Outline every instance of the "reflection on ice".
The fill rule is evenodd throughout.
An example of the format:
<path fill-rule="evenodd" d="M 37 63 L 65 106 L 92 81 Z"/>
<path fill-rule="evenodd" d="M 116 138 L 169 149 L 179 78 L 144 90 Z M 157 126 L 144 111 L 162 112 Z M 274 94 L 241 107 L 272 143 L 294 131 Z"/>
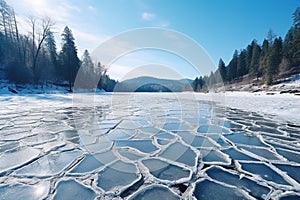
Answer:
<path fill-rule="evenodd" d="M 16 149 L 9 151 L 4 154 L 0 155 L 0 174 L 10 169 L 12 169 L 23 165 L 34 159 L 38 156 L 40 152 L 36 149 L 30 147 L 26 147 L 24 148 Z"/>
<path fill-rule="evenodd" d="M 47 155 L 22 168 L 16 171 L 16 175 L 23 176 L 27 176 L 31 177 L 35 176 L 42 177 L 50 177 L 56 175 L 60 173 L 65 169 L 77 158 L 83 154 L 80 151 L 76 150 L 74 151 L 58 152 L 54 152 Z"/>
<path fill-rule="evenodd" d="M 0 185 L 0 200 L 7 200 L 26 199 L 30 199 L 34 200 L 43 199 L 47 197 L 50 187 L 49 183 L 47 182 L 43 182 L 33 185 L 29 186 L 29 185 L 20 184 L 4 185 Z"/>

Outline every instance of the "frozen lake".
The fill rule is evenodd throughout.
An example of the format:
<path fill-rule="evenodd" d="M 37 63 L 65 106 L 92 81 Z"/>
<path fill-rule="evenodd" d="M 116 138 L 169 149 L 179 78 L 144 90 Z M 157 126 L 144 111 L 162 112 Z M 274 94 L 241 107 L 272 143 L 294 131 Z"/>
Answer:
<path fill-rule="evenodd" d="M 284 108 L 284 116 L 274 109 L 267 109 L 269 97 L 261 98 L 257 97 L 243 101 L 242 97 L 231 95 L 227 100 L 221 95 L 214 96 L 189 93 L 152 94 L 148 93 L 118 94 L 82 94 L 73 96 L 69 94 L 11 95 L 0 95 L 0 199 L 152 199 L 300 199 L 300 128 L 294 113 L 299 114 L 299 98 L 289 98 L 276 101 L 276 105 L 287 103 L 292 113 Z M 290 117 L 284 121 L 285 116 Z"/>

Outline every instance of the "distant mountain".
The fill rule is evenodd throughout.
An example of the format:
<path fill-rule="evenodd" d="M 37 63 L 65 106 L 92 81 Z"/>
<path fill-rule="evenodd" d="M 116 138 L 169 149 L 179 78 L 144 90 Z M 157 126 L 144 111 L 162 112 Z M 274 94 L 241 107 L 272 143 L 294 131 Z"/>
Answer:
<path fill-rule="evenodd" d="M 114 89 L 114 91 L 119 92 L 180 92 L 190 90 L 192 90 L 191 83 L 192 85 L 193 80 L 187 79 L 175 80 L 165 79 L 153 78 L 155 77 L 142 76 L 144 77 L 139 77 L 122 81 L 117 84 Z"/>

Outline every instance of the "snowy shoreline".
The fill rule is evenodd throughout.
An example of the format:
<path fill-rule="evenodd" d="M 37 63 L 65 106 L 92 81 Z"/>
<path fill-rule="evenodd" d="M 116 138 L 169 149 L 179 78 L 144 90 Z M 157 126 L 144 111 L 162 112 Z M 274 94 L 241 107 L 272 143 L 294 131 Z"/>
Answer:
<path fill-rule="evenodd" d="M 215 93 L 194 93 L 194 94 L 198 100 L 203 100 L 224 101 L 224 106 L 243 110 L 249 112 L 255 112 L 269 118 L 283 122 L 299 126 L 300 124 L 300 96 L 290 93 L 282 93 L 282 90 L 273 91 L 276 89 L 283 88 L 292 90 L 292 89 L 300 87 L 300 80 L 296 80 L 291 83 L 284 83 L 272 86 L 270 90 L 257 92 L 241 91 L 230 91 Z M 2 83 L 0 86 L 0 98 L 3 104 L 9 104 L 9 101 L 4 103 L 7 96 L 12 96 L 16 97 L 20 96 L 24 97 L 24 96 L 47 95 L 52 94 L 45 99 L 56 101 L 58 96 L 64 96 L 71 100 L 73 95 L 68 92 L 66 88 L 57 86 L 50 86 L 42 88 L 33 88 L 32 85 L 25 85 L 24 87 L 17 89 L 14 84 Z M 106 93 L 107 92 L 99 90 L 95 92 L 87 92 L 86 94 L 105 95 Z M 176 94 L 180 95 L 184 95 L 192 92 L 184 92 Z M 10 98 L 10 101 L 18 101 L 17 98 Z M 13 93 L 12 90 L 16 90 L 17 94 Z M 212 96 L 216 96 L 215 100 Z M 30 101 L 28 98 L 26 102 Z M 81 90 L 80 93 L 84 94 Z M 110 95 L 113 93 L 107 93 Z M 39 98 L 44 99 L 46 98 Z"/>
<path fill-rule="evenodd" d="M 300 97 L 293 94 L 279 94 L 279 92 L 275 92 L 271 95 L 268 94 L 268 92 L 258 92 L 254 93 L 248 92 L 239 92 L 235 91 L 233 92 L 217 93 L 213 93 L 214 96 L 222 97 L 222 104 L 227 107 L 232 108 L 238 109 L 249 112 L 254 112 L 258 114 L 264 115 L 266 118 L 270 118 L 281 122 L 288 123 L 299 126 L 300 124 Z M 56 101 L 58 96 L 60 97 L 64 96 L 68 99 L 72 101 L 72 93 L 63 92 L 59 91 L 55 91 L 43 93 L 31 93 L 33 92 L 26 93 L 14 94 L 10 92 L 2 93 L 0 94 L 0 98 L 3 105 L 5 100 L 8 96 L 12 96 L 17 97 L 9 99 L 13 102 L 5 102 L 8 103 L 16 103 L 15 100 L 18 101 L 17 98 L 19 96 L 23 98 L 27 96 L 29 97 L 49 95 L 46 99 L 51 100 Z M 213 99 L 210 96 L 211 92 L 206 94 L 200 93 L 194 93 L 198 100 L 210 100 L 220 102 L 219 98 Z M 105 92 L 98 92 L 91 95 L 106 95 Z M 87 96 L 92 94 L 90 93 L 86 93 Z M 46 98 L 36 98 L 39 99 L 44 99 Z M 30 101 L 28 98 L 26 102 Z M 110 95 L 112 93 L 106 93 Z"/>
<path fill-rule="evenodd" d="M 280 94 L 280 92 L 273 92 L 272 95 L 269 95 L 268 92 L 258 92 L 254 93 L 248 92 L 238 92 L 225 92 L 225 106 L 232 108 L 240 109 L 246 111 L 251 112 L 255 112 L 269 118 L 283 122 L 295 124 L 300 126 L 300 97 L 293 94 Z M 222 95 L 221 93 L 216 95 Z"/>

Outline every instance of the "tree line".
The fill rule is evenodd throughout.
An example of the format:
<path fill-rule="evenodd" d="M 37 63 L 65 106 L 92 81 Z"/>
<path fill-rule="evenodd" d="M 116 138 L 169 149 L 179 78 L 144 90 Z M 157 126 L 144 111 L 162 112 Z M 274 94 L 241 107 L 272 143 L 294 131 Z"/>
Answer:
<path fill-rule="evenodd" d="M 92 89 L 90 83 L 94 83 L 95 81 L 99 80 L 97 88 L 103 89 L 107 91 L 112 91 L 116 81 L 112 80 L 106 73 L 105 67 L 100 62 L 94 63 L 91 58 L 88 51 L 85 49 L 82 59 L 78 58 L 77 48 L 75 44 L 75 39 L 71 30 L 67 25 L 61 35 L 62 47 L 60 51 L 57 50 L 53 29 L 55 24 L 50 18 L 38 19 L 29 17 L 28 22 L 30 29 L 28 34 L 21 34 L 19 31 L 14 9 L 3 0 L 0 0 L 0 67 L 1 79 L 5 79 L 12 83 L 21 84 L 33 84 L 37 86 L 43 86 L 47 84 L 66 86 L 70 92 L 72 90 L 77 73 L 81 66 L 84 81 L 81 81 L 80 87 L 85 88 Z"/>
<path fill-rule="evenodd" d="M 246 48 L 239 51 L 235 50 L 232 58 L 227 65 L 220 58 L 217 70 L 209 75 L 197 77 L 192 84 L 194 90 L 197 91 L 206 90 L 211 87 L 216 87 L 221 83 L 228 84 L 241 81 L 246 78 L 254 79 L 263 82 L 268 85 L 272 85 L 276 79 L 291 75 L 291 74 L 300 73 L 300 7 L 298 7 L 293 14 L 293 24 L 286 35 L 284 40 L 280 37 L 276 37 L 271 28 L 269 31 L 266 38 L 260 46 L 255 39 Z"/>

